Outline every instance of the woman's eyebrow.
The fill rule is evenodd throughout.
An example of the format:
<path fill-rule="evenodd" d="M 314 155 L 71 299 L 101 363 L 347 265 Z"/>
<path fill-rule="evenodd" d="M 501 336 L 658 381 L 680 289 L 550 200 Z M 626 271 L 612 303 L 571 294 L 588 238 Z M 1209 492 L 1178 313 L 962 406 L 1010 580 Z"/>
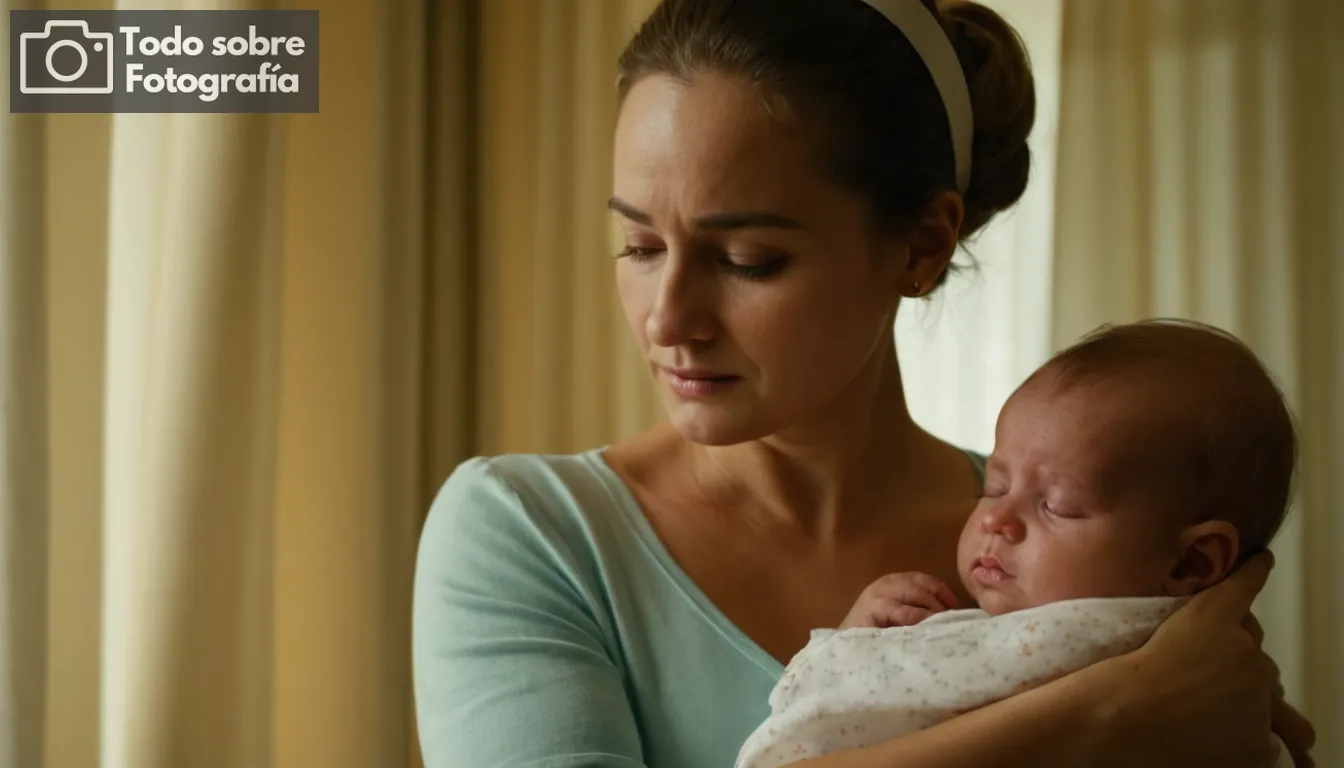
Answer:
<path fill-rule="evenodd" d="M 752 228 L 769 228 L 799 230 L 804 228 L 802 223 L 795 219 L 779 214 L 764 212 L 736 212 L 730 213 L 715 214 L 698 218 L 692 223 L 697 230 L 715 230 L 719 231 Z M 649 215 L 616 197 L 611 197 L 608 202 L 608 209 L 632 221 L 647 226 L 652 226 L 652 220 Z"/>

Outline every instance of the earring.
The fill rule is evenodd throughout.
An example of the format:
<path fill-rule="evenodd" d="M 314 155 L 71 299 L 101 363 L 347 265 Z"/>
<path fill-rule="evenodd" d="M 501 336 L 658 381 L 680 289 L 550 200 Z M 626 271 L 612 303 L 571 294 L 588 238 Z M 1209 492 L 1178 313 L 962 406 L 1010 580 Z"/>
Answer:
<path fill-rule="evenodd" d="M 912 291 L 915 298 L 921 296 L 921 289 L 919 281 L 914 281 L 912 287 Z"/>

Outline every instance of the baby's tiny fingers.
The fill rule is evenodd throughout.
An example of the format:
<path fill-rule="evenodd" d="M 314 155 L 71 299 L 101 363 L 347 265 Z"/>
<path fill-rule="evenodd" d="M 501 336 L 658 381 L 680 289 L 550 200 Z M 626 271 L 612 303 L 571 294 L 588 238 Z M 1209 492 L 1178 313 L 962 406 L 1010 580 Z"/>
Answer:
<path fill-rule="evenodd" d="M 932 615 L 933 611 L 914 605 L 902 605 L 890 611 L 888 617 L 891 626 L 912 626 L 918 624 Z"/>
<path fill-rule="evenodd" d="M 919 573 L 915 580 L 917 584 L 932 593 L 940 602 L 940 608 L 945 609 L 955 608 L 957 604 L 957 599 L 955 595 L 942 580 L 927 574 Z"/>
<path fill-rule="evenodd" d="M 910 585 L 902 594 L 902 602 L 912 605 L 916 605 L 934 611 L 946 610 L 947 606 L 942 602 L 934 591 L 919 585 Z"/>
<path fill-rule="evenodd" d="M 946 584 L 939 582 L 939 588 L 936 593 L 939 598 L 947 609 L 954 609 L 958 607 L 958 601 L 956 596 Z"/>

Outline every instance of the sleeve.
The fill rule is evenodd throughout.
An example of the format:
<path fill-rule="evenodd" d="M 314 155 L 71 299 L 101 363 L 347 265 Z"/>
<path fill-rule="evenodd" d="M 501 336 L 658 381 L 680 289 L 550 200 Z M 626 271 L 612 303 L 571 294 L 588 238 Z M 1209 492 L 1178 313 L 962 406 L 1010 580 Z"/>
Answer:
<path fill-rule="evenodd" d="M 518 493 L 481 457 L 458 466 L 434 500 L 421 536 L 415 574 L 412 626 L 415 697 L 421 748 L 426 768 L 566 768 L 637 768 L 642 765 L 641 745 L 632 709 L 582 584 L 582 554 L 568 546 L 557 522 L 526 508 Z"/>

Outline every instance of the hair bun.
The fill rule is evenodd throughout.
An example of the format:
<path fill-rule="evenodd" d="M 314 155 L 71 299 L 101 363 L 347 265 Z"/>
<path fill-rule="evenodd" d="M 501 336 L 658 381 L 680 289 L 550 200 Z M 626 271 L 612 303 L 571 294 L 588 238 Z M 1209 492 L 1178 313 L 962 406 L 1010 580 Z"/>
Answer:
<path fill-rule="evenodd" d="M 964 196 L 965 208 L 962 236 L 970 236 L 985 226 L 994 215 L 1013 206 L 1022 196 L 1028 183 L 1031 161 L 1027 141 L 1035 121 L 1036 101 L 1034 81 L 1026 48 L 1018 34 L 998 13 L 976 2 L 954 2 L 942 6 L 937 13 L 958 55 L 967 80 L 975 122 L 970 183 Z"/>

